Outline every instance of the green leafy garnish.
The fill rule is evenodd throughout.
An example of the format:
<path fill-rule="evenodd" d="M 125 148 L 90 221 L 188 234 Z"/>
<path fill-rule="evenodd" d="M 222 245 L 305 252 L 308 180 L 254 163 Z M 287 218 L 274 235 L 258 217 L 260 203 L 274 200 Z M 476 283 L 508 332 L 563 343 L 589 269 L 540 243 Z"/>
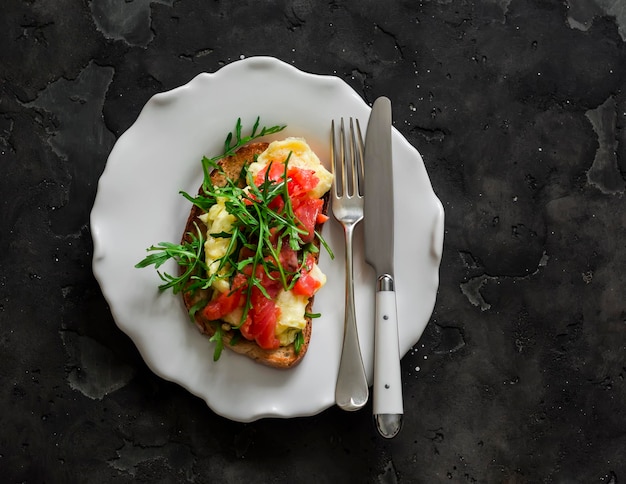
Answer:
<path fill-rule="evenodd" d="M 231 283 L 236 274 L 247 273 L 246 301 L 239 325 L 230 325 L 237 330 L 246 319 L 251 305 L 252 290 L 255 286 L 269 299 L 267 292 L 262 283 L 264 277 L 279 281 L 285 290 L 292 289 L 299 277 L 309 255 L 320 252 L 315 244 L 303 242 L 302 236 L 307 234 L 294 213 L 289 194 L 287 171 L 291 153 L 284 162 L 284 175 L 277 181 L 269 178 L 270 166 L 266 171 L 264 180 L 257 186 L 248 171 L 246 162 L 237 180 L 224 176 L 225 183 L 222 187 L 213 183 L 211 176 L 215 171 L 225 175 L 219 161 L 236 153 L 238 149 L 259 138 L 280 132 L 285 126 L 260 127 L 258 116 L 250 134 L 243 137 L 241 119 L 237 120 L 234 131 L 229 133 L 224 141 L 224 153 L 211 158 L 202 157 L 203 182 L 201 192 L 194 197 L 181 190 L 181 195 L 204 212 L 208 212 L 219 201 L 235 219 L 230 232 L 211 233 L 209 237 L 228 239 L 228 245 L 224 255 L 208 265 L 205 259 L 204 248 L 206 237 L 195 223 L 195 233 L 189 232 L 181 243 L 162 242 L 147 249 L 149 254 L 134 267 L 140 268 L 154 265 L 163 283 L 158 286 L 160 290 L 172 289 L 175 293 L 210 289 L 217 279 L 223 279 Z M 281 250 L 286 247 L 297 253 L 297 266 L 287 270 L 280 261 Z M 223 328 L 219 323 L 210 341 L 216 342 L 214 360 L 218 359 L 223 348 Z M 158 269 L 171 258 L 178 264 L 180 275 L 171 275 Z M 208 303 L 202 298 L 189 309 L 190 319 Z M 321 234 L 315 232 L 314 236 L 333 259 L 333 253 Z M 296 334 L 294 345 L 297 354 L 305 340 L 301 331 Z"/>

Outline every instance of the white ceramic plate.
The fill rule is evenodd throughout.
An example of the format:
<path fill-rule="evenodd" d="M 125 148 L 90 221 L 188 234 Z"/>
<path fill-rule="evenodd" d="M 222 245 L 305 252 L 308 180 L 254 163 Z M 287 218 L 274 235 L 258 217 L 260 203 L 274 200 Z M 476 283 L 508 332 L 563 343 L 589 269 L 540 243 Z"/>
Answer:
<path fill-rule="evenodd" d="M 202 180 L 200 158 L 221 154 L 225 136 L 240 117 L 246 134 L 260 115 L 262 125 L 286 124 L 288 128 L 277 137 L 303 136 L 328 167 L 330 120 L 355 116 L 365 130 L 371 108 L 345 83 L 337 77 L 311 75 L 273 58 L 256 57 L 231 63 L 212 74 L 200 74 L 184 86 L 151 98 L 132 127 L 120 137 L 111 153 L 100 181 L 91 217 L 94 251 L 93 269 L 118 325 L 133 340 L 149 367 L 162 378 L 173 381 L 205 400 L 213 411 L 235 421 L 250 421 L 265 417 L 291 417 L 313 415 L 333 405 L 343 330 L 344 292 L 344 254 L 342 229 L 331 217 L 323 232 L 336 257 L 333 262 L 324 251 L 319 264 L 328 277 L 328 283 L 315 297 L 315 310 L 323 315 L 314 321 L 312 340 L 307 355 L 296 368 L 284 371 L 268 368 L 225 350 L 219 362 L 212 362 L 213 346 L 190 322 L 179 296 L 156 290 L 160 281 L 153 268 L 137 269 L 133 266 L 146 255 L 146 247 L 164 241 L 179 241 L 191 205 L 179 194 L 180 189 L 194 194 Z M 431 315 L 436 296 L 443 239 L 443 207 L 433 192 L 420 154 L 394 128 L 393 132 L 395 224 L 396 285 L 401 355 L 405 354 L 419 339 Z M 363 261 L 363 228 L 356 232 L 355 263 L 357 314 L 364 361 L 370 383 L 373 373 L 374 272 Z M 175 266 L 163 267 L 166 272 L 175 273 Z"/>

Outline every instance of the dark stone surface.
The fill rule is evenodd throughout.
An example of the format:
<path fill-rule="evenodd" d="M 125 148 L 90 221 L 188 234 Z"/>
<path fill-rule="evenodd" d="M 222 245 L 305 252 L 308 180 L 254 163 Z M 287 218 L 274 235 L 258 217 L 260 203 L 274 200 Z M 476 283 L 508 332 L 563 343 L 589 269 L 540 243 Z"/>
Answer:
<path fill-rule="evenodd" d="M 4 0 L 0 9 L 0 198 L 2 205 L 0 233 L 0 482 L 448 482 L 623 482 L 626 478 L 626 129 L 626 3 L 607 0 L 532 1 L 528 0 L 350 2 L 299 0 L 272 2 L 108 0 Z M 421 151 L 435 189 L 446 209 L 445 246 L 438 303 L 423 338 L 402 361 L 407 419 L 399 438 L 384 442 L 375 435 L 368 410 L 349 415 L 333 408 L 311 418 L 235 423 L 216 416 L 199 399 L 151 374 L 128 338 L 117 329 L 90 269 L 92 246 L 88 218 L 98 179 L 115 140 L 132 124 L 145 102 L 156 93 L 185 83 L 202 71 L 212 72 L 233 60 L 258 54 L 273 55 L 305 71 L 341 76 L 369 102 L 383 94 L 392 99 L 396 127 Z"/>

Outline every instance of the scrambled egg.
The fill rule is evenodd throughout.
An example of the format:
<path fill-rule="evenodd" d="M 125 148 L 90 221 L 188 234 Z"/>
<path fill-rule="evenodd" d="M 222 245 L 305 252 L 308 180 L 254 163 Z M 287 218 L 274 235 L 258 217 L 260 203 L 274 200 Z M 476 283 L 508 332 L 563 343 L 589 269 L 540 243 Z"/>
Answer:
<path fill-rule="evenodd" d="M 208 267 L 208 274 L 212 275 L 217 272 L 220 263 L 219 259 L 225 256 L 230 242 L 230 238 L 222 237 L 214 237 L 210 234 L 228 233 L 232 233 L 233 228 L 236 218 L 226 210 L 224 199 L 218 199 L 216 204 L 211 207 L 208 212 L 199 216 L 200 220 L 207 225 L 207 229 L 206 240 L 204 245 L 205 257 L 205 261 Z M 212 286 L 216 290 L 223 293 L 230 290 L 230 285 L 227 279 L 217 277 Z"/>
<path fill-rule="evenodd" d="M 280 310 L 280 314 L 276 323 L 276 335 L 282 347 L 292 343 L 296 337 L 296 333 L 306 326 L 306 320 L 304 317 L 306 310 L 306 306 L 309 302 L 309 298 L 305 296 L 301 296 L 290 291 L 280 291 L 276 300 L 276 305 Z M 326 282 L 326 276 L 320 269 L 317 264 L 313 264 L 310 275 L 319 281 L 321 288 Z"/>
<path fill-rule="evenodd" d="M 255 163 L 250 164 L 249 168 L 249 172 L 255 177 L 261 169 L 271 162 L 278 163 L 283 163 L 291 153 L 289 160 L 289 166 L 302 168 L 315 171 L 319 181 L 318 185 L 308 193 L 313 198 L 321 198 L 331 187 L 333 179 L 333 175 L 322 165 L 318 157 L 311 149 L 304 139 L 298 138 L 290 137 L 280 141 L 273 141 L 268 147 L 257 159 Z"/>
<path fill-rule="evenodd" d="M 306 307 L 308 303 L 308 297 L 294 294 L 292 291 L 281 290 L 276 300 L 277 307 L 280 308 L 280 314 L 276 326 L 276 335 L 280 342 L 280 346 L 285 346 L 293 342 L 298 331 L 302 330 L 306 326 L 305 313 Z"/>

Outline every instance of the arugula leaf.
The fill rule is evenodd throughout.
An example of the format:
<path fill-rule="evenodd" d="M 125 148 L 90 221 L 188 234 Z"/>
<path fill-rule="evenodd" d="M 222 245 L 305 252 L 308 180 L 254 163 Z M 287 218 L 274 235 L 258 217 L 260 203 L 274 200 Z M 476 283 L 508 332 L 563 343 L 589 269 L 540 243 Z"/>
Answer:
<path fill-rule="evenodd" d="M 216 332 L 208 340 L 215 343 L 213 358 L 214 361 L 218 361 L 221 355 L 224 346 L 223 339 L 223 332 L 221 324 L 217 324 Z"/>
<path fill-rule="evenodd" d="M 162 242 L 147 249 L 151 253 L 135 265 L 136 268 L 141 268 L 153 265 L 157 269 L 170 259 L 174 259 L 180 267 L 186 268 L 182 275 L 176 276 L 165 273 L 157 272 L 164 284 L 159 285 L 160 290 L 171 288 L 175 294 L 176 294 L 185 288 L 189 280 L 201 269 L 206 271 L 207 267 L 203 260 L 204 246 L 204 237 L 198 225 L 194 223 L 197 233 L 187 232 L 191 242 L 187 242 L 180 244 L 175 244 L 168 242 Z"/>
<path fill-rule="evenodd" d="M 304 343 L 304 336 L 301 330 L 296 334 L 294 342 L 294 350 L 296 355 L 298 355 Z"/>

